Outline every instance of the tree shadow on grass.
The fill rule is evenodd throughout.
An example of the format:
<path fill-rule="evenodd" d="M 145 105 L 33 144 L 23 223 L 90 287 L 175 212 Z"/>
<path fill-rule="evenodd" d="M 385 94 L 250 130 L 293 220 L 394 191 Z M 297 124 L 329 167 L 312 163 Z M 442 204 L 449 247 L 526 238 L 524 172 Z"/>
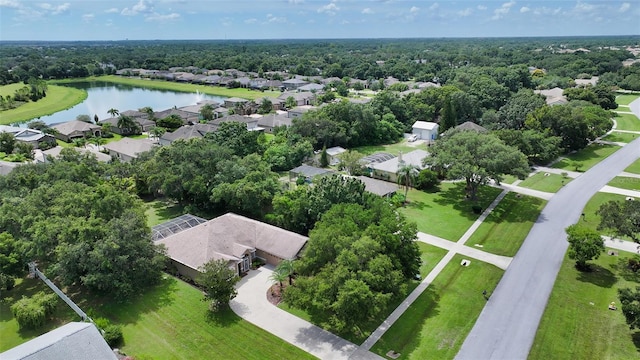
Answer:
<path fill-rule="evenodd" d="M 216 312 L 207 311 L 207 322 L 214 324 L 220 327 L 228 327 L 238 322 L 242 319 L 230 309 L 232 308 L 227 307 Z"/>
<path fill-rule="evenodd" d="M 432 201 L 440 205 L 450 207 L 460 212 L 460 215 L 466 217 L 467 219 L 474 220 L 478 218 L 480 214 L 473 212 L 473 206 L 479 205 L 483 211 L 488 207 L 498 194 L 500 190 L 492 187 L 482 186 L 478 189 L 477 197 L 478 199 L 474 201 L 467 198 L 465 188 L 466 184 L 462 182 L 458 182 L 445 190 L 439 192 L 439 196 Z"/>
<path fill-rule="evenodd" d="M 419 348 L 424 325 L 428 319 L 439 315 L 439 302 L 440 298 L 437 294 L 435 285 L 431 284 L 416 300 L 383 336 L 375 345 L 371 350 L 383 356 L 390 350 L 400 353 L 404 358 L 408 358 L 410 354 Z"/>
<path fill-rule="evenodd" d="M 637 351 L 640 352 L 640 331 L 636 331 L 632 333 L 631 337 L 633 342 L 635 346 Z"/>
<path fill-rule="evenodd" d="M 610 288 L 617 282 L 618 278 L 615 274 L 608 269 L 605 268 L 596 264 L 590 264 L 590 271 L 581 271 L 578 273 L 577 280 L 584 282 L 588 282 L 600 287 Z"/>
<path fill-rule="evenodd" d="M 540 211 L 538 209 L 544 200 L 534 197 L 521 195 L 519 198 L 516 194 L 507 194 L 501 201 L 492 212 L 485 220 L 484 222 L 491 223 L 500 223 L 504 221 L 511 223 L 520 223 L 524 222 L 535 221 L 539 215 Z"/>

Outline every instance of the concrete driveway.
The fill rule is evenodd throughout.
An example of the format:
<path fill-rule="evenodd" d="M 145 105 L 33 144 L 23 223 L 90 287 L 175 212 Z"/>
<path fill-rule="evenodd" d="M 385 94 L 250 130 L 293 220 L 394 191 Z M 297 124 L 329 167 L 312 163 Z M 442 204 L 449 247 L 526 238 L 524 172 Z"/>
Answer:
<path fill-rule="evenodd" d="M 358 346 L 289 313 L 271 304 L 266 297 L 267 292 L 272 283 L 269 278 L 273 271 L 273 266 L 264 266 L 251 271 L 238 284 L 238 296 L 231 301 L 230 305 L 233 311 L 244 319 L 282 339 L 304 350 L 321 359 L 349 359 L 358 348 Z M 359 358 L 366 359 L 383 359 L 370 352 L 363 353 L 359 352 Z"/>

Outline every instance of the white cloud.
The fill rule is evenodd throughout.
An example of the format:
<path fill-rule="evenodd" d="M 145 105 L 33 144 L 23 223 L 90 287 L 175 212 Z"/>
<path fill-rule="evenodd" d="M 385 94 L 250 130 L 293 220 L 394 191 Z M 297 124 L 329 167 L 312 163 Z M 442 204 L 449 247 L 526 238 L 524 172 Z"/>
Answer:
<path fill-rule="evenodd" d="M 419 12 L 421 10 L 418 7 L 414 6 L 408 11 L 412 14 L 415 14 Z"/>
<path fill-rule="evenodd" d="M 574 8 L 575 11 L 580 12 L 589 12 L 596 9 L 596 6 L 592 4 L 585 3 L 580 1 L 579 0 Z"/>
<path fill-rule="evenodd" d="M 82 21 L 86 23 L 91 22 L 95 17 L 95 15 L 91 13 L 87 14 L 83 14 L 82 17 Z"/>
<path fill-rule="evenodd" d="M 171 21 L 179 19 L 181 15 L 177 13 L 163 14 L 155 13 L 155 12 L 145 17 L 145 21 L 149 21 L 149 22 L 153 21 L 157 21 L 161 22 L 166 21 Z"/>
<path fill-rule="evenodd" d="M 361 13 L 364 14 L 368 14 L 366 15 L 372 14 L 374 13 L 372 9 L 370 8 L 367 8 L 363 9 Z"/>
<path fill-rule="evenodd" d="M 144 0 L 139 0 L 139 2 L 134 5 L 134 6 L 130 8 L 126 7 L 121 11 L 121 14 L 125 16 L 133 16 L 138 14 L 139 13 L 151 12 L 152 10 L 147 4 Z"/>
<path fill-rule="evenodd" d="M 556 15 L 560 13 L 561 12 L 561 8 L 559 7 L 555 9 L 544 7 L 540 7 L 542 8 L 537 8 L 533 10 L 533 13 L 536 15 Z"/>
<path fill-rule="evenodd" d="M 631 4 L 626 2 L 622 4 L 621 5 L 618 11 L 622 13 L 628 11 L 630 9 L 631 5 Z"/>
<path fill-rule="evenodd" d="M 118 13 L 119 11 L 119 9 L 117 8 L 111 8 L 104 11 L 106 13 Z"/>
<path fill-rule="evenodd" d="M 244 23 L 249 24 L 254 24 L 258 22 L 258 19 L 254 18 L 252 18 L 244 20 Z"/>
<path fill-rule="evenodd" d="M 457 12 L 457 15 L 461 17 L 465 17 L 470 16 L 473 12 L 472 8 L 467 8 Z"/>
<path fill-rule="evenodd" d="M 0 7 L 17 8 L 21 7 L 21 5 L 18 1 L 10 0 L 0 0 Z"/>
<path fill-rule="evenodd" d="M 436 2 L 437 3 L 433 3 L 428 9 L 432 11 L 433 11 L 439 8 L 439 4 Z"/>
<path fill-rule="evenodd" d="M 525 6 L 520 8 L 520 13 L 526 13 L 532 10 L 528 7 Z"/>
<path fill-rule="evenodd" d="M 48 3 L 43 3 L 39 4 L 39 7 L 45 10 L 50 12 L 53 15 L 57 15 L 62 13 L 66 11 L 70 8 L 70 3 L 64 3 L 59 5 L 55 5 L 55 6 Z"/>
<path fill-rule="evenodd" d="M 515 1 L 512 0 L 512 1 L 504 3 L 498 8 L 494 10 L 494 14 L 492 18 L 490 19 L 494 20 L 497 20 L 502 18 L 509 13 L 512 6 L 515 5 Z"/>
<path fill-rule="evenodd" d="M 277 17 L 272 14 L 267 14 L 267 22 L 270 23 L 286 23 L 287 20 L 286 17 Z"/>
<path fill-rule="evenodd" d="M 487 7 L 483 5 L 479 5 L 478 4 L 477 9 L 481 11 L 487 10 Z"/>
<path fill-rule="evenodd" d="M 331 16 L 334 16 L 341 9 L 334 3 L 336 2 L 332 2 L 328 4 L 320 7 L 317 11 L 317 12 L 322 13 L 326 13 Z"/>
<path fill-rule="evenodd" d="M 304 2 L 304 0 L 288 0 L 289 4 L 292 4 L 296 5 Z"/>

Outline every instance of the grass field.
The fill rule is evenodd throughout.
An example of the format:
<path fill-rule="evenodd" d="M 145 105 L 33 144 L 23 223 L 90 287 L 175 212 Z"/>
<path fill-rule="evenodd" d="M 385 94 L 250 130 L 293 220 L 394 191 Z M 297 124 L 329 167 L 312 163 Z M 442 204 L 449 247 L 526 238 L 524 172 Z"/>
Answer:
<path fill-rule="evenodd" d="M 6 97 L 8 95 L 13 97 L 14 94 L 17 90 L 22 88 L 26 86 L 28 86 L 21 82 L 17 83 L 16 83 L 5 85 L 0 86 L 0 96 Z"/>
<path fill-rule="evenodd" d="M 626 133 L 618 132 L 614 131 L 608 135 L 603 138 L 602 140 L 615 142 L 628 143 L 634 140 L 638 137 L 640 136 L 640 134 Z"/>
<path fill-rule="evenodd" d="M 566 155 L 566 158 L 561 160 L 553 165 L 553 168 L 557 168 L 572 171 L 576 171 L 571 162 L 575 161 L 579 162 L 581 166 L 578 170 L 583 172 L 586 171 L 619 149 L 620 149 L 620 146 L 596 144 L 595 143 L 589 145 L 585 148 L 575 153 Z"/>
<path fill-rule="evenodd" d="M 48 85 L 47 96 L 35 102 L 29 102 L 17 108 L 3 111 L 0 112 L 0 125 L 26 121 L 67 109 L 85 100 L 87 96 L 87 91 L 62 86 Z"/>
<path fill-rule="evenodd" d="M 640 178 L 636 178 L 619 176 L 612 179 L 613 180 L 608 183 L 608 185 L 624 189 L 640 191 Z"/>
<path fill-rule="evenodd" d="M 397 156 L 401 152 L 404 154 L 413 151 L 417 149 L 427 150 L 426 145 L 414 145 L 406 141 L 406 139 L 394 144 L 384 145 L 365 146 L 359 147 L 353 149 L 365 155 L 369 155 L 374 153 L 381 152 L 389 153 Z"/>
<path fill-rule="evenodd" d="M 564 178 L 560 175 L 551 173 L 546 177 L 544 172 L 539 172 L 534 175 L 529 177 L 517 185 L 519 186 L 536 190 L 545 192 L 554 193 L 560 190 L 566 184 L 571 181 L 571 178 Z"/>
<path fill-rule="evenodd" d="M 640 95 L 634 94 L 624 94 L 616 96 L 616 103 L 620 105 L 628 105 L 636 99 L 640 97 Z"/>
<path fill-rule="evenodd" d="M 615 118 L 617 124 L 616 128 L 617 130 L 640 131 L 640 121 L 635 115 L 631 114 L 620 114 L 618 113 Z"/>
<path fill-rule="evenodd" d="M 528 360 L 557 359 L 638 359 L 640 346 L 640 331 L 632 332 L 626 324 L 620 306 L 616 290 L 622 287 L 634 287 L 639 285 L 637 275 L 634 283 L 629 276 L 622 276 L 617 263 L 632 255 L 619 251 L 620 256 L 611 256 L 604 254 L 596 261 L 591 262 L 593 272 L 580 272 L 575 269 L 575 262 L 565 257 L 541 322 L 529 356 Z M 617 311 L 610 311 L 607 305 L 613 301 L 619 306 Z"/>
<path fill-rule="evenodd" d="M 538 198 L 522 195 L 518 198 L 516 193 L 508 193 L 474 233 L 466 244 L 470 246 L 477 244 L 483 245 L 482 250 L 499 255 L 510 256 L 515 256 L 520 247 L 547 201 Z"/>
<path fill-rule="evenodd" d="M 146 209 L 145 214 L 147 217 L 147 223 L 149 227 L 152 227 L 187 213 L 187 212 L 183 206 L 171 200 L 165 198 L 155 199 L 151 198 L 145 200 Z M 211 219 L 221 214 L 200 212 L 196 213 L 191 214 L 207 219 Z"/>
<path fill-rule="evenodd" d="M 252 100 L 266 96 L 277 97 L 282 93 L 278 91 L 260 91 L 241 88 L 231 89 L 224 87 L 200 85 L 185 83 L 181 83 L 169 81 L 122 77 L 113 75 L 105 75 L 107 76 L 92 77 L 81 79 L 71 79 L 68 81 L 57 81 L 53 83 L 75 82 L 84 81 L 100 81 L 123 84 L 140 87 L 173 91 L 194 93 L 198 91 L 205 94 L 227 97 L 238 97 Z"/>
<path fill-rule="evenodd" d="M 628 167 L 624 170 L 627 172 L 638 174 L 640 174 L 640 159 L 638 159 Z"/>
<path fill-rule="evenodd" d="M 583 211 L 585 215 L 579 222 L 579 224 L 597 231 L 597 227 L 600 221 L 600 217 L 596 213 L 600 206 L 606 202 L 614 200 L 617 201 L 625 201 L 625 195 L 612 194 L 608 193 L 598 192 L 587 202 Z M 604 235 L 609 235 L 604 232 L 599 232 Z"/>
<path fill-rule="evenodd" d="M 410 220 L 416 222 L 419 231 L 453 241 L 457 241 L 480 215 L 473 212 L 471 208 L 474 203 L 465 198 L 464 183 L 442 183 L 439 187 L 439 191 L 425 192 L 411 189 L 408 194 L 408 204 L 398 210 Z M 484 209 L 490 204 L 501 191 L 501 189 L 486 186 L 480 188 L 478 204 Z"/>
<path fill-rule="evenodd" d="M 170 276 L 165 276 L 159 285 L 142 293 L 137 297 L 125 302 L 103 302 L 98 299 L 82 299 L 72 296 L 86 312 L 90 307 L 97 316 L 106 317 L 115 323 L 122 325 L 125 342 L 120 349 L 128 355 L 146 359 L 189 359 L 212 358 L 229 359 L 233 358 L 252 359 L 310 359 L 314 357 L 255 326 L 243 320 L 229 310 L 216 317 L 209 317 L 206 302 L 202 301 L 202 291 Z M 0 343 L 0 352 L 15 345 L 16 321 L 7 315 L 6 306 L 2 305 L 0 332 L 2 339 Z M 32 288 L 45 288 L 41 281 L 27 280 L 27 282 L 2 296 L 13 296 Z M 31 334 L 17 334 L 21 343 L 27 340 Z M 67 310 L 65 322 L 77 320 Z M 60 308 L 66 306 L 61 303 Z"/>
<path fill-rule="evenodd" d="M 421 252 L 421 256 L 422 264 L 420 268 L 420 275 L 423 280 L 433 269 L 442 258 L 446 255 L 448 251 L 444 249 L 421 242 L 417 242 Z"/>
<path fill-rule="evenodd" d="M 492 265 L 472 260 L 468 267 L 464 267 L 459 264 L 465 258 L 457 254 L 433 282 L 374 346 L 371 350 L 376 353 L 383 356 L 391 349 L 402 354 L 399 359 L 453 359 L 486 303 L 482 293 L 484 289 L 491 293 L 501 278 L 503 271 Z"/>

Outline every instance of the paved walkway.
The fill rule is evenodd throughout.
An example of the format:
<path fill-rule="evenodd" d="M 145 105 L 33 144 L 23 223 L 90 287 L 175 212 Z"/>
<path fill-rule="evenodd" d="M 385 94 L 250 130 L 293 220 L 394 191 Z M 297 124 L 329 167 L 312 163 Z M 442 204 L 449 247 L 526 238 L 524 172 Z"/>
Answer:
<path fill-rule="evenodd" d="M 473 247 L 468 246 L 427 234 L 418 232 L 418 241 L 419 241 L 463 255 L 491 264 L 504 270 L 506 270 L 512 259 L 511 257 L 502 256 L 489 253 Z"/>
<path fill-rule="evenodd" d="M 540 166 L 535 166 L 534 168 L 534 172 L 538 172 L 551 173 L 561 175 L 565 172 L 567 176 L 571 178 L 576 178 L 582 175 L 582 173 L 580 172 L 570 171 L 562 169 L 548 167 Z"/>
<path fill-rule="evenodd" d="M 506 184 L 502 183 L 498 186 L 492 182 L 491 185 L 502 189 L 506 191 L 510 191 L 543 199 L 548 200 L 555 194 L 549 193 L 536 190 L 518 186 L 511 184 Z"/>
<path fill-rule="evenodd" d="M 631 173 L 627 172 L 622 172 L 617 176 L 625 177 L 640 178 L 640 174 Z"/>
<path fill-rule="evenodd" d="M 640 244 L 630 241 L 623 240 L 606 236 L 602 236 L 606 247 L 633 253 L 640 253 Z"/>
<path fill-rule="evenodd" d="M 599 192 L 602 192 L 616 194 L 622 195 L 630 197 L 640 198 L 640 191 L 637 191 L 619 188 L 606 185 L 599 190 Z"/>
<path fill-rule="evenodd" d="M 239 283 L 237 287 L 238 291 L 237 297 L 231 301 L 230 305 L 233 311 L 244 319 L 265 330 L 321 359 L 348 359 L 357 350 L 358 346 L 287 312 L 271 304 L 266 298 L 266 294 L 272 283 L 269 278 L 273 270 L 272 266 L 263 266 L 256 270 L 252 270 Z M 374 354 L 367 352 L 360 359 L 384 359 Z"/>

